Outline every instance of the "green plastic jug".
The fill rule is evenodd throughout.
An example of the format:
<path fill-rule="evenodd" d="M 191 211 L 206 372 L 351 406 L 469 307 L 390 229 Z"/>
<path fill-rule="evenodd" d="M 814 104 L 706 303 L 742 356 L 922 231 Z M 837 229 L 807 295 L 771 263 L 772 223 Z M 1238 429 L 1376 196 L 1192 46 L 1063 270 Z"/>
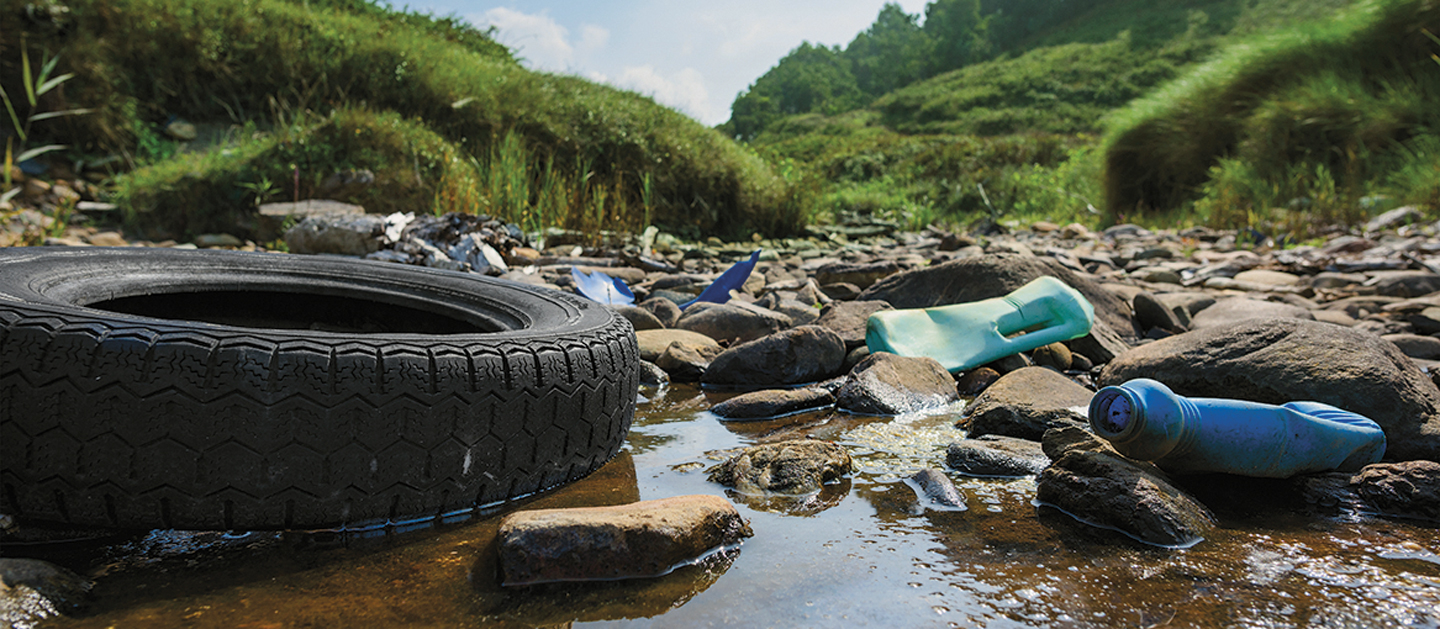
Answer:
<path fill-rule="evenodd" d="M 1162 469 L 1176 473 L 1220 472 L 1265 478 L 1286 478 L 1298 474 L 1336 470 L 1350 472 L 1380 460 L 1387 444 L 1381 427 L 1369 418 L 1317 402 L 1290 402 L 1279 406 L 1229 399 L 1189 398 L 1177 395 L 1161 382 L 1141 378 L 1099 390 L 1089 404 L 1089 419 L 1093 432 L 1110 442 L 1119 453 L 1136 460 L 1150 461 Z"/>
<path fill-rule="evenodd" d="M 903 356 L 934 358 L 953 374 L 1014 354 L 1052 343 L 1077 338 L 1088 334 L 1093 324 L 1093 307 L 1079 292 L 1052 276 L 1041 276 L 1005 296 L 969 303 L 918 309 L 879 311 L 867 319 L 866 344 L 871 352 L 888 352 Z"/>

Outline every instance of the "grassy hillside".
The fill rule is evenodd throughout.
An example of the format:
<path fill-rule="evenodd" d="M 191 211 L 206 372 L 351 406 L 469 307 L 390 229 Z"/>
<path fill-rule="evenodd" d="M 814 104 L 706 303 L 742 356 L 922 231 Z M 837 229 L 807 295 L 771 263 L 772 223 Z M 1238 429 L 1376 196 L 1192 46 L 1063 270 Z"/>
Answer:
<path fill-rule="evenodd" d="M 1103 141 L 1107 209 L 1116 217 L 1194 206 L 1204 220 L 1220 223 L 1273 222 L 1291 230 L 1362 219 L 1361 196 L 1386 194 L 1398 201 L 1440 208 L 1440 67 L 1435 60 L 1440 44 L 1425 32 L 1440 32 L 1440 3 L 1433 0 L 1370 0 L 1341 13 L 1335 19 L 1260 35 L 1228 48 L 1221 56 L 1118 113 Z"/>
<path fill-rule="evenodd" d="M 9 94 L 24 94 L 23 45 L 35 73 L 48 52 L 60 57 L 56 71 L 76 75 L 34 111 L 90 108 L 92 113 L 36 122 L 30 144 L 57 142 L 71 145 L 66 159 L 92 161 L 109 154 L 121 155 L 128 170 L 115 181 L 115 195 L 133 229 L 174 234 L 229 230 L 261 201 L 309 197 L 336 170 L 365 168 L 376 172 L 377 184 L 349 199 L 376 210 L 486 212 L 531 226 L 640 228 L 652 222 L 683 233 L 793 232 L 805 218 L 792 186 L 752 152 L 651 99 L 579 79 L 526 71 L 485 34 L 461 22 L 383 8 L 364 0 L 70 0 L 66 5 L 0 0 L 7 35 L 0 39 L 0 82 Z M 185 152 L 160 132 L 175 117 L 229 130 L 209 152 Z"/>

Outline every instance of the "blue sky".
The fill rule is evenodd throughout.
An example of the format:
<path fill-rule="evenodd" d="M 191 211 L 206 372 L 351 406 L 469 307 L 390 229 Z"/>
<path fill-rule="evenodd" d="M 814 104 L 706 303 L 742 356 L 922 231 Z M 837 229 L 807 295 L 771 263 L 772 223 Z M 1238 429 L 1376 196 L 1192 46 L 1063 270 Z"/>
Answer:
<path fill-rule="evenodd" d="M 420 0 L 402 5 L 440 15 L 459 15 L 480 26 L 496 25 L 500 41 L 513 49 L 533 69 L 572 74 L 646 94 L 710 126 L 726 121 L 734 97 L 802 41 L 843 46 L 873 22 L 885 0 L 720 0 L 679 2 L 671 0 L 628 0 L 621 2 L 542 0 L 496 3 L 481 3 L 456 0 Z M 911 14 L 922 12 L 925 0 L 901 0 L 899 4 Z"/>

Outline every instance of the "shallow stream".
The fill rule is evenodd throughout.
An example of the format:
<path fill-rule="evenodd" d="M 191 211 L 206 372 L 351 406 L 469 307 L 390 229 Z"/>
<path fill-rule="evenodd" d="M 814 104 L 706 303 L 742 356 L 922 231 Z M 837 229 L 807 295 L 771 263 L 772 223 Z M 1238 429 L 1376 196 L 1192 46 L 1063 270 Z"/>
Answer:
<path fill-rule="evenodd" d="M 727 494 L 725 489 L 706 480 L 704 469 L 723 459 L 722 450 L 807 434 L 847 445 L 859 466 L 851 477 L 804 501 L 775 501 L 728 494 L 756 533 L 738 548 L 656 579 L 504 590 L 494 582 L 493 539 L 502 511 L 473 521 L 367 539 L 339 539 L 332 535 L 190 533 L 165 530 L 88 547 L 48 550 L 51 559 L 81 571 L 99 569 L 96 601 L 86 615 L 45 625 L 59 627 L 142 627 L 519 626 L 629 623 L 659 626 L 1110 627 L 1440 627 L 1440 527 L 1423 523 L 1308 512 L 1281 483 L 1245 483 L 1239 490 L 1215 485 L 1201 494 L 1223 521 L 1216 534 L 1187 550 L 1153 548 L 1033 503 L 1036 481 L 951 477 L 968 500 L 966 511 L 926 509 L 902 478 L 925 466 L 944 468 L 945 446 L 964 435 L 954 424 L 959 409 L 923 416 L 875 419 L 825 411 L 759 423 L 723 424 L 705 410 L 724 397 L 676 385 L 642 406 L 624 452 L 593 476 L 508 509 L 594 506 L 696 493 Z M 1217 478 L 1205 482 L 1224 485 L 1238 480 Z"/>

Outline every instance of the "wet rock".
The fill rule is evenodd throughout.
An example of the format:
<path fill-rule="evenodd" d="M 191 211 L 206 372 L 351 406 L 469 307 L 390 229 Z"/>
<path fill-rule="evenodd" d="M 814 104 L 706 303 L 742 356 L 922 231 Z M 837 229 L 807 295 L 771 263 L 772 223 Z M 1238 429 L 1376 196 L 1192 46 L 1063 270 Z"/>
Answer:
<path fill-rule="evenodd" d="M 1228 326 L 1245 319 L 1260 318 L 1275 318 L 1280 317 L 1298 319 L 1315 320 L 1309 310 L 1288 304 L 1238 297 L 1222 299 L 1192 316 L 1191 328 L 1196 330 L 1207 328 Z"/>
<path fill-rule="evenodd" d="M 309 215 L 284 233 L 284 239 L 290 252 L 302 254 L 332 254 L 356 256 L 363 256 L 380 249 L 385 232 L 385 218 L 377 215 L 362 214 L 358 215 Z"/>
<path fill-rule="evenodd" d="M 33 627 L 42 620 L 79 611 L 89 602 L 92 582 L 64 568 L 42 560 L 24 558 L 0 557 L 0 621 L 7 627 Z"/>
<path fill-rule="evenodd" d="M 763 386 L 809 383 L 825 379 L 839 374 L 846 354 L 844 342 L 833 331 L 819 326 L 800 326 L 732 347 L 716 357 L 705 374 L 701 382 L 712 385 Z"/>
<path fill-rule="evenodd" d="M 707 471 L 709 480 L 745 493 L 774 493 L 790 495 L 802 495 L 820 491 L 823 485 L 837 480 L 852 471 L 852 460 L 845 448 L 830 442 L 808 439 L 802 439 L 749 447 Z"/>
<path fill-rule="evenodd" d="M 866 323 L 869 316 L 875 312 L 894 309 L 885 301 L 835 301 L 823 307 L 815 324 L 832 330 L 843 340 L 848 348 L 854 348 L 865 344 Z"/>
<path fill-rule="evenodd" d="M 616 306 L 611 308 L 631 323 L 633 328 L 637 331 L 645 330 L 660 329 L 665 327 L 657 317 L 649 310 L 635 306 Z"/>
<path fill-rule="evenodd" d="M 1062 372 L 1071 369 L 1072 354 L 1068 347 L 1061 343 L 1057 342 L 1035 349 L 1032 353 L 1032 361 L 1036 366 L 1051 368 Z"/>
<path fill-rule="evenodd" d="M 1136 319 L 1142 329 L 1147 331 L 1153 328 L 1157 328 L 1175 333 L 1184 331 L 1185 327 L 1173 311 L 1154 295 L 1148 292 L 1140 292 L 1131 300 Z"/>
<path fill-rule="evenodd" d="M 717 346 L 695 345 L 678 341 L 673 343 L 655 359 L 655 365 L 662 369 L 676 382 L 696 382 L 700 380 L 714 358 L 723 351 Z"/>
<path fill-rule="evenodd" d="M 747 393 L 731 398 L 713 406 L 710 411 L 722 419 L 734 421 L 767 419 L 798 412 L 827 407 L 834 404 L 835 398 L 828 390 L 816 387 L 785 390 L 764 390 Z"/>
<path fill-rule="evenodd" d="M 1083 522 L 1122 531 L 1142 541 L 1162 546 L 1183 546 L 1195 543 L 1215 527 L 1215 519 L 1207 508 L 1171 483 L 1165 475 L 1152 465 L 1133 461 L 1118 454 L 1099 438 L 1078 426 L 1047 431 L 1043 443 L 1044 451 L 1054 462 L 1043 471 L 1038 480 L 1037 501 L 1057 507 Z"/>
<path fill-rule="evenodd" d="M 1386 340 L 1396 345 L 1407 357 L 1429 360 L 1440 360 L 1440 339 L 1430 336 L 1424 336 L 1412 334 L 1392 334 L 1381 336 Z"/>
<path fill-rule="evenodd" d="M 861 345 L 847 352 L 843 367 L 843 371 L 848 373 L 862 361 L 869 357 L 871 353 L 867 346 Z"/>
<path fill-rule="evenodd" d="M 915 491 L 922 507 L 956 511 L 963 511 L 967 509 L 966 501 L 963 495 L 949 478 L 941 470 L 934 468 L 924 468 L 909 477 L 908 482 Z"/>
<path fill-rule="evenodd" d="M 702 334 L 686 330 L 664 329 L 655 330 L 640 330 L 636 332 L 641 359 L 646 361 L 655 362 L 662 353 L 673 343 L 679 342 L 699 352 L 704 350 L 719 351 L 723 349 L 714 339 Z"/>
<path fill-rule="evenodd" d="M 1097 322 L 1103 322 L 1121 337 L 1133 337 L 1139 335 L 1130 316 L 1128 304 L 1085 275 L 1073 271 L 1054 258 L 1025 256 L 1013 254 L 989 254 L 955 260 L 941 264 L 895 274 L 880 281 L 865 291 L 859 298 L 863 300 L 884 300 L 897 309 L 923 308 L 959 303 L 966 303 L 1006 295 L 1041 275 L 1051 275 L 1077 290 L 1093 305 Z"/>
<path fill-rule="evenodd" d="M 896 262 L 888 260 L 867 263 L 854 263 L 840 262 L 823 265 L 815 271 L 815 280 L 821 285 L 841 283 L 847 283 L 855 285 L 862 289 L 867 288 L 880 279 L 900 271 L 900 267 Z"/>
<path fill-rule="evenodd" d="M 637 306 L 653 314 L 663 327 L 669 328 L 673 327 L 683 313 L 673 300 L 657 297 L 653 297 L 642 302 Z"/>
<path fill-rule="evenodd" d="M 511 514 L 501 521 L 498 536 L 499 565 L 504 586 L 511 586 L 563 581 L 607 580 L 659 576 L 718 547 L 737 542 L 754 534 L 729 501 L 713 495 L 690 495 L 616 506 L 524 511 Z"/>
<path fill-rule="evenodd" d="M 1051 462 L 1045 455 L 1039 442 L 1000 435 L 983 435 L 978 437 L 966 439 L 950 444 L 947 449 L 946 462 L 949 467 L 967 475 L 994 477 L 1011 477 L 1038 474 Z"/>
<path fill-rule="evenodd" d="M 1384 463 L 1366 466 L 1350 480 L 1365 503 L 1380 513 L 1440 521 L 1440 463 L 1424 460 L 1415 460 L 1397 463 Z"/>
<path fill-rule="evenodd" d="M 669 383 L 670 379 L 667 373 L 658 366 L 651 362 L 642 360 L 640 363 L 640 384 L 643 386 L 661 386 Z"/>
<path fill-rule="evenodd" d="M 854 413 L 877 415 L 894 415 L 944 406 L 959 400 L 955 381 L 938 361 L 927 357 L 903 357 L 885 352 L 870 355 L 853 369 L 836 397 L 838 407 Z"/>
<path fill-rule="evenodd" d="M 957 388 L 960 394 L 966 396 L 974 396 L 979 394 L 995 382 L 999 380 L 1001 375 L 997 370 L 987 367 L 980 367 L 964 374 L 958 381 Z"/>
<path fill-rule="evenodd" d="M 1366 416 L 1380 424 L 1387 437 L 1386 458 L 1397 460 L 1440 458 L 1440 390 L 1393 344 L 1377 336 L 1323 323 L 1293 319 L 1246 320 L 1229 327 L 1197 330 L 1134 348 L 1107 365 L 1100 373 L 1098 385 L 1107 387 L 1140 377 L 1156 379 L 1183 396 L 1231 398 L 1273 404 L 1304 400 L 1324 403 Z"/>
<path fill-rule="evenodd" d="M 1080 426 L 1088 423 L 1087 411 L 1092 392 L 1055 371 L 1038 367 L 1029 367 L 1005 375 L 988 388 L 965 409 L 964 418 L 971 436 L 1002 435 L 1038 441 L 1048 429 L 1069 426 Z"/>
<path fill-rule="evenodd" d="M 786 316 L 759 308 L 747 308 L 731 304 L 711 304 L 701 303 L 688 308 L 675 324 L 676 328 L 700 333 L 719 341 L 742 343 L 760 338 L 789 327 L 792 321 Z"/>

